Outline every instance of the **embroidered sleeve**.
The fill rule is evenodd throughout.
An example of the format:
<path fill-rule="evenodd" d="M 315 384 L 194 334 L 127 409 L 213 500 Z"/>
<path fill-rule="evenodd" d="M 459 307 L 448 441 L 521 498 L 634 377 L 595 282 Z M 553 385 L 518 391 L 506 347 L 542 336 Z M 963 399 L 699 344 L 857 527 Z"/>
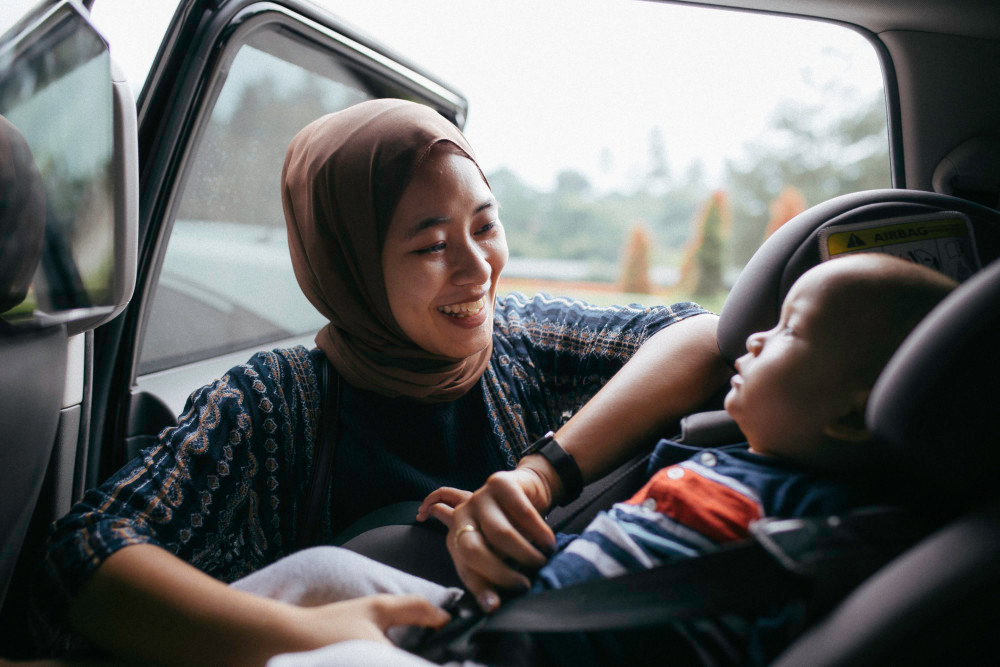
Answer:
<path fill-rule="evenodd" d="M 109 555 L 124 547 L 139 543 L 157 544 L 213 576 L 228 582 L 281 558 L 294 543 L 297 501 L 302 495 L 311 460 L 313 428 L 319 407 L 318 387 L 308 352 L 302 347 L 255 355 L 248 363 L 231 369 L 222 379 L 193 393 L 177 426 L 163 430 L 156 443 L 97 488 L 91 490 L 52 529 L 43 566 L 42 588 L 65 604 L 85 580 Z"/>
<path fill-rule="evenodd" d="M 484 379 L 488 406 L 492 405 L 491 415 L 509 446 L 508 456 L 514 461 L 528 444 L 546 431 L 564 423 L 614 375 L 646 340 L 658 331 L 687 317 L 707 312 L 698 305 L 688 302 L 656 307 L 630 306 L 597 307 L 577 300 L 539 295 L 528 298 L 516 292 L 498 298 L 494 342 L 494 358 Z"/>

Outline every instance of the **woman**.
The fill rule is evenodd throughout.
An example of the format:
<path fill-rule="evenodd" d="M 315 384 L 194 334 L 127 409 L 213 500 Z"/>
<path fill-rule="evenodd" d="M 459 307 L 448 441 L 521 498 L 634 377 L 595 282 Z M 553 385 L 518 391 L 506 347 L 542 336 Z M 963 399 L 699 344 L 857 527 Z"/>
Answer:
<path fill-rule="evenodd" d="M 401 500 L 419 500 L 438 488 L 475 489 L 492 473 L 513 468 L 518 480 L 549 479 L 549 499 L 559 497 L 559 480 L 540 455 L 524 456 L 533 440 L 551 428 L 588 479 L 610 467 L 671 416 L 681 415 L 717 390 L 727 375 L 714 342 L 715 319 L 691 303 L 663 309 L 598 309 L 565 300 L 496 296 L 497 281 L 508 256 L 497 205 L 462 133 L 431 109 L 401 100 L 377 100 L 320 119 L 302 130 L 290 144 L 282 177 L 282 194 L 295 273 L 305 293 L 330 322 L 316 338 L 324 360 L 301 348 L 262 353 L 192 395 L 178 426 L 161 433 L 160 442 L 88 495 L 56 526 L 45 561 L 48 608 L 70 607 L 66 620 L 89 640 L 121 656 L 170 663 L 255 664 L 276 653 L 313 648 L 351 637 L 380 638 L 389 624 L 442 624 L 442 612 L 419 598 L 375 597 L 305 609 L 224 586 L 301 547 L 321 408 L 317 379 L 318 364 L 329 362 L 339 389 L 338 429 L 332 479 L 325 481 L 320 543 L 373 509 Z M 442 491 L 434 500 L 458 502 L 466 492 Z"/>

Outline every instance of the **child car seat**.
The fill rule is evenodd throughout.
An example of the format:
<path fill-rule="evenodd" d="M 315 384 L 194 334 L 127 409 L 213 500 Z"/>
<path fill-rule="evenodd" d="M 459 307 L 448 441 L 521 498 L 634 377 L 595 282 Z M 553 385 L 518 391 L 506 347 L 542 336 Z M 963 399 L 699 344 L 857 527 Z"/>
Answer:
<path fill-rule="evenodd" d="M 925 256 L 918 245 L 920 240 L 935 241 L 941 246 L 941 255 L 948 256 L 945 225 L 935 222 L 935 216 L 952 212 L 968 218 L 972 247 L 964 249 L 971 256 L 962 258 L 967 264 L 974 261 L 976 254 L 983 265 L 1000 256 L 1000 211 L 951 196 L 929 192 L 897 189 L 865 191 L 840 196 L 808 209 L 785 224 L 758 249 L 739 276 L 726 300 L 720 317 L 718 339 L 723 356 L 731 362 L 743 354 L 747 337 L 753 333 L 771 328 L 778 320 L 783 299 L 797 278 L 824 259 L 822 244 L 841 230 L 845 234 L 855 233 L 858 239 L 853 247 L 846 250 L 891 252 L 912 259 L 923 258 L 932 263 L 934 258 Z M 968 266 L 969 271 L 954 270 L 951 275 L 961 281 L 975 270 L 973 266 Z M 863 239 L 875 237 L 874 243 L 865 243 Z M 927 223 L 937 223 L 931 227 L 920 227 Z M 961 254 L 944 259 L 958 259 Z"/>
<path fill-rule="evenodd" d="M 1000 376 L 1000 359 L 996 347 L 1000 332 L 1000 259 L 954 291 L 910 335 L 891 360 L 872 391 L 866 419 L 873 432 L 896 449 L 898 457 L 934 504 L 967 510 L 961 516 L 893 561 L 846 598 L 836 610 L 787 650 L 776 664 L 786 667 L 793 665 L 932 664 L 995 664 L 998 653 L 991 639 L 1000 604 L 1000 504 L 996 499 L 994 480 L 1000 459 L 995 418 L 996 378 Z"/>

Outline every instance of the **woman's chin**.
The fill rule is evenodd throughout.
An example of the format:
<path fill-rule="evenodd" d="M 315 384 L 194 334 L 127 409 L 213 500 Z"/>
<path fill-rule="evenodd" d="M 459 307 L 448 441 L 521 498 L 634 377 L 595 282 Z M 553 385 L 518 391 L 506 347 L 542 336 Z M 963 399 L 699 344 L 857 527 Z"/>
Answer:
<path fill-rule="evenodd" d="M 457 360 L 462 359 L 475 355 L 489 347 L 492 339 L 492 314 L 487 307 L 480 312 L 473 316 L 458 318 L 449 317 L 441 333 L 440 343 L 436 346 L 438 352 Z"/>

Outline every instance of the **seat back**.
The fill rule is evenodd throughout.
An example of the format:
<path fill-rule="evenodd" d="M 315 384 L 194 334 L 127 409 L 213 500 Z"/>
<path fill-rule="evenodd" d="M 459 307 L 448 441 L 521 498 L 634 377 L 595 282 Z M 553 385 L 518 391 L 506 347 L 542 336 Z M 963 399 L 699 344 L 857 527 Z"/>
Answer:
<path fill-rule="evenodd" d="M 89 360 L 85 343 L 89 331 L 113 318 L 129 302 L 135 282 L 138 209 L 138 159 L 135 103 L 124 77 L 114 75 L 107 46 L 77 3 L 64 1 L 34 15 L 0 42 L 0 440 L 0 602 L 4 607 L 4 635 L 15 637 L 0 644 L 6 652 L 17 638 L 7 620 L 23 618 L 23 592 L 12 584 L 19 558 L 23 565 L 38 554 L 24 554 L 29 545 L 39 548 L 46 523 L 69 508 L 81 467 L 85 467 L 86 419 L 90 406 L 84 390 Z"/>

